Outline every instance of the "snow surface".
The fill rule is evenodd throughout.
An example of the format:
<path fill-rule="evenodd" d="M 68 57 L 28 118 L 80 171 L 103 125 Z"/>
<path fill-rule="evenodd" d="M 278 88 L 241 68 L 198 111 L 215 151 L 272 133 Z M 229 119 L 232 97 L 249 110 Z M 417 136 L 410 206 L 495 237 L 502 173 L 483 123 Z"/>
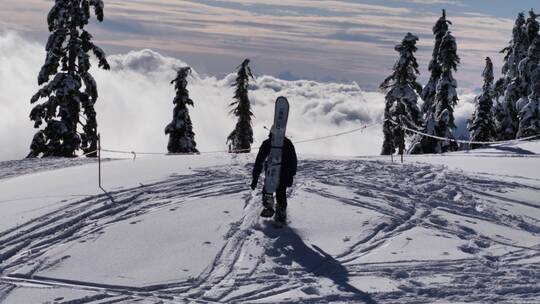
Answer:
<path fill-rule="evenodd" d="M 300 156 L 297 180 L 289 192 L 289 224 L 281 229 L 274 228 L 272 221 L 259 218 L 261 203 L 260 193 L 249 190 L 250 172 L 255 155 L 212 154 L 193 156 L 161 156 L 103 162 L 103 185 L 110 193 L 114 202 L 97 187 L 97 164 L 90 160 L 27 160 L 0 162 L 0 303 L 275 303 L 540 303 L 540 141 L 465 152 L 426 156 L 406 156 L 404 165 L 384 157 L 340 157 Z"/>

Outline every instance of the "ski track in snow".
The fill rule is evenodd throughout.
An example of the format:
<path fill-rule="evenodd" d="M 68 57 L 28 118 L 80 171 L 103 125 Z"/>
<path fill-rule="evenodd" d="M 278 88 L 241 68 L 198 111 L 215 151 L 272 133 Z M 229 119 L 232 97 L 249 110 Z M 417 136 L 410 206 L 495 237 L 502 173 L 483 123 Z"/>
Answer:
<path fill-rule="evenodd" d="M 507 197 L 510 191 L 540 191 L 534 184 L 523 184 L 450 170 L 444 167 L 425 164 L 395 164 L 373 160 L 301 160 L 295 187 L 290 192 L 290 206 L 307 196 L 330 200 L 335 203 L 327 208 L 349 207 L 361 212 L 372 212 L 381 215 L 354 236 L 348 237 L 342 252 L 330 254 L 322 247 L 304 240 L 303 233 L 295 228 L 295 218 L 301 214 L 290 215 L 290 224 L 282 229 L 273 228 L 272 221 L 259 219 L 260 199 L 247 189 L 250 164 L 238 162 L 231 166 L 196 170 L 195 174 L 172 176 L 168 179 L 134 188 L 111 191 L 116 203 L 111 203 L 106 195 L 86 197 L 22 225 L 0 233 L 0 303 L 16 289 L 30 286 L 42 288 L 66 288 L 89 292 L 93 295 L 70 300 L 58 300 L 57 303 L 295 303 L 345 302 L 356 303 L 429 303 L 442 299 L 449 302 L 500 303 L 538 303 L 540 299 L 540 223 L 538 216 L 528 214 L 526 210 L 539 211 L 540 204 Z M 201 274 L 187 280 L 142 287 L 120 286 L 43 277 L 37 273 L 61 264 L 63 259 L 51 260 L 46 255 L 54 248 L 99 238 L 106 227 L 164 208 L 172 208 L 194 198 L 211 198 L 240 192 L 244 200 L 243 216 L 231 224 L 223 245 L 215 258 Z M 405 239 L 404 251 L 409 242 L 418 241 L 410 236 L 419 231 L 429 231 L 442 240 L 462 242 L 456 250 L 463 256 L 438 257 L 434 259 L 394 259 L 390 261 L 369 261 L 370 257 L 380 252 L 398 256 L 398 252 L 392 245 L 399 239 Z M 479 222 L 529 235 L 535 244 L 523 244 L 504 236 L 474 228 Z M 373 278 L 395 282 L 395 288 L 376 291 L 358 289 L 354 282 Z M 0 179 L 32 172 L 33 162 L 26 166 L 14 162 L 3 163 Z M 41 166 L 47 168 L 66 167 L 65 163 L 52 161 Z"/>

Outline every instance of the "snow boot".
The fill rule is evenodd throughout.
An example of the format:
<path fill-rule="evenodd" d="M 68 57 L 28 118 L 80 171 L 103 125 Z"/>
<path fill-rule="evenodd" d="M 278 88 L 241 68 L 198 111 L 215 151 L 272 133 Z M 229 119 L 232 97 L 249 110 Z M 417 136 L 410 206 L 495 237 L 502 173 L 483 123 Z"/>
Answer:
<path fill-rule="evenodd" d="M 275 214 L 275 210 L 271 207 L 265 207 L 260 214 L 261 217 L 267 218 L 271 218 Z"/>
<path fill-rule="evenodd" d="M 276 212 L 274 216 L 274 220 L 277 226 L 280 227 L 281 227 L 286 224 L 287 217 L 286 212 L 286 210 L 278 205 L 276 209 Z"/>
<path fill-rule="evenodd" d="M 261 213 L 260 216 L 266 218 L 270 218 L 275 215 L 275 211 L 273 207 L 274 203 L 274 199 L 272 194 L 268 194 L 264 193 L 263 196 L 263 204 L 264 208 Z"/>

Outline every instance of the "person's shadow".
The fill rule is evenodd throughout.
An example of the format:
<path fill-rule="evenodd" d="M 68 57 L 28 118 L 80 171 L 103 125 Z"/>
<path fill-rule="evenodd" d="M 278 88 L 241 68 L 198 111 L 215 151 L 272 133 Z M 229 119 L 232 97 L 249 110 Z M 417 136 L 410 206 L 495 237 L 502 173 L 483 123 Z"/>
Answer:
<path fill-rule="evenodd" d="M 372 304 L 376 303 L 370 295 L 349 284 L 349 277 L 348 270 L 335 259 L 320 248 L 312 244 L 313 249 L 305 244 L 301 238 L 294 229 L 286 226 L 282 228 L 277 229 L 268 223 L 262 227 L 264 234 L 269 238 L 274 240 L 274 247 L 269 249 L 268 255 L 275 257 L 276 260 L 286 264 L 292 264 L 293 261 L 300 265 L 305 271 L 319 277 L 325 277 L 331 280 L 337 285 L 340 290 L 351 293 L 354 295 L 352 300 L 363 301 L 365 303 Z M 334 300 L 340 300 L 337 295 Z M 351 300 L 349 296 L 347 300 Z"/>

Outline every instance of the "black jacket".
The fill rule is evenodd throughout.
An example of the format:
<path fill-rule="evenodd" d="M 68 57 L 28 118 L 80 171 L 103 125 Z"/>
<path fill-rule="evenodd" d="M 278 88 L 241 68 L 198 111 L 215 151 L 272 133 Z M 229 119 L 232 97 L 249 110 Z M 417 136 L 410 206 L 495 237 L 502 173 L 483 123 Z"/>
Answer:
<path fill-rule="evenodd" d="M 288 187 L 292 186 L 293 179 L 296 174 L 297 166 L 297 157 L 294 146 L 290 140 L 285 137 L 284 142 L 283 149 L 281 170 L 280 177 L 280 185 L 284 185 Z M 263 142 L 259 150 L 253 170 L 253 179 L 256 183 L 262 171 L 265 164 L 265 161 L 269 155 L 271 150 L 271 137 Z"/>

